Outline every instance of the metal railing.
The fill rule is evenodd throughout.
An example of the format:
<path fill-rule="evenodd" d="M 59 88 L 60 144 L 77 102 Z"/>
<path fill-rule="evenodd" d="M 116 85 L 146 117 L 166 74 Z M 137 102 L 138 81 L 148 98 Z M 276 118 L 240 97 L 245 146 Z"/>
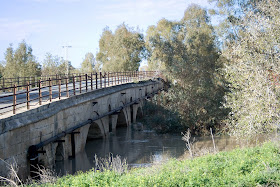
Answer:
<path fill-rule="evenodd" d="M 104 72 L 79 74 L 63 75 L 58 75 L 44 76 L 39 79 L 35 77 L 29 77 L 28 79 L 25 77 L 10 79 L 10 82 L 2 80 L 2 85 L 0 96 L 0 116 L 8 112 L 12 112 L 16 115 L 17 109 L 23 108 L 30 109 L 30 106 L 42 105 L 44 101 L 45 102 L 51 102 L 55 99 L 60 99 L 63 97 L 70 97 L 79 94 L 87 92 L 90 90 L 98 89 L 130 82 L 144 80 L 149 79 L 154 77 L 156 73 L 155 71 L 135 71 L 131 72 Z M 18 84 L 14 83 L 15 79 L 16 80 Z M 8 88 L 4 86 L 8 84 Z M 13 85 L 10 85 L 12 81 Z"/>

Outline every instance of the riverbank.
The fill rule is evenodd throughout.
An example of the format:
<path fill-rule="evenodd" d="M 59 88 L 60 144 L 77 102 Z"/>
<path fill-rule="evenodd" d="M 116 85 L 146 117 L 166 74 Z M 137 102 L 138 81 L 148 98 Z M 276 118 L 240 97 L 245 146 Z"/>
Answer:
<path fill-rule="evenodd" d="M 273 143 L 265 143 L 264 145 L 251 148 L 237 149 L 227 152 L 220 152 L 216 154 L 210 154 L 192 159 L 179 160 L 171 160 L 164 164 L 160 164 L 145 168 L 138 168 L 127 171 L 121 174 L 113 171 L 106 171 L 102 172 L 98 171 L 91 171 L 84 173 L 80 173 L 76 175 L 70 175 L 59 178 L 54 184 L 43 184 L 49 186 L 246 186 L 269 185 L 275 186 L 280 185 L 280 149 L 279 144 Z"/>

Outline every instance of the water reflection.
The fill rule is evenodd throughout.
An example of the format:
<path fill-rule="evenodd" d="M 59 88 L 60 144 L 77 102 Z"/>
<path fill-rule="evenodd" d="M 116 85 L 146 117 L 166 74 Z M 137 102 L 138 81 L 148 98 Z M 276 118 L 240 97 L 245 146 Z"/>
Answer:
<path fill-rule="evenodd" d="M 88 171 L 94 167 L 94 158 L 96 154 L 99 157 L 104 158 L 108 157 L 110 153 L 114 155 L 118 155 L 122 158 L 126 158 L 127 163 L 131 167 L 148 166 L 152 163 L 161 162 L 169 159 L 170 158 L 182 158 L 185 156 L 186 146 L 182 138 L 181 134 L 176 135 L 166 134 L 161 135 L 149 130 L 139 131 L 133 131 L 129 128 L 124 127 L 120 127 L 107 138 L 103 139 L 88 140 L 84 152 L 77 154 L 75 159 L 62 161 L 56 163 L 55 169 L 59 175 L 72 174 L 76 173 L 78 171 Z M 219 151 L 230 150 L 239 147 L 251 145 L 255 145 L 259 142 L 263 142 L 266 138 L 265 136 L 256 138 L 252 141 L 237 140 L 226 136 L 221 137 L 215 137 L 215 142 L 216 146 Z M 209 149 L 213 148 L 213 143 L 211 137 L 195 137 L 194 148 L 195 146 L 195 151 L 203 151 L 203 149 Z"/>
<path fill-rule="evenodd" d="M 85 171 L 89 170 L 94 167 L 94 156 L 105 158 L 111 153 L 114 155 L 118 155 L 122 158 L 126 158 L 127 163 L 131 167 L 146 166 L 151 164 L 149 163 L 159 162 L 163 160 L 171 157 L 178 158 L 184 154 L 185 148 L 185 144 L 182 140 L 180 134 L 176 135 L 164 134 L 166 135 L 159 135 L 152 131 L 147 130 L 141 131 L 133 131 L 129 128 L 123 127 L 124 128 L 119 127 L 114 133 L 111 133 L 109 137 L 104 139 L 88 140 L 85 147 L 85 151 L 77 154 L 75 159 L 57 162 L 55 168 L 58 174 L 62 175 L 66 174 L 73 174 L 77 171 Z"/>

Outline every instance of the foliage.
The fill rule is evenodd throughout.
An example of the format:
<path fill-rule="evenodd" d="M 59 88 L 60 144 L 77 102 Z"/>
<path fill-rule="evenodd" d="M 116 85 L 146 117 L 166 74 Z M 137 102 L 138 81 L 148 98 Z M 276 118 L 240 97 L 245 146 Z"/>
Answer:
<path fill-rule="evenodd" d="M 256 10 L 256 5 L 257 3 L 263 1 L 261 0 L 207 0 L 212 3 L 213 3 L 215 8 L 214 9 L 210 9 L 209 12 L 213 17 L 214 15 L 216 20 L 219 20 L 219 24 L 216 28 L 216 33 L 217 33 L 219 37 L 220 47 L 224 48 L 231 47 L 227 45 L 233 41 L 237 41 L 240 39 L 238 33 L 239 29 L 241 29 L 239 22 L 246 14 L 246 11 L 252 10 Z"/>
<path fill-rule="evenodd" d="M 280 68 L 279 53 L 280 34 L 279 30 L 280 26 L 280 3 L 276 0 L 266 0 L 256 5 L 256 9 L 244 12 L 247 14 L 237 22 L 240 26 L 238 33 L 239 39 L 228 44 L 228 48 L 223 52 L 223 56 L 228 62 L 225 68 L 225 73 L 226 79 L 231 83 L 231 92 L 227 95 L 225 105 L 232 109 L 231 115 L 227 121 L 228 127 L 233 135 L 250 135 L 258 133 L 273 131 L 280 122 L 279 110 L 280 106 L 279 99 L 279 89 L 274 84 L 271 79 L 275 74 L 279 73 Z"/>
<path fill-rule="evenodd" d="M 118 26 L 114 34 L 109 28 L 105 28 L 99 41 L 99 51 L 97 55 L 97 59 L 102 65 L 102 70 L 105 71 L 134 71 L 138 70 L 141 60 L 144 54 L 145 47 L 143 34 L 136 31 L 124 24 Z"/>
<path fill-rule="evenodd" d="M 36 61 L 35 57 L 32 53 L 32 48 L 25 43 L 25 41 L 24 41 L 19 44 L 18 48 L 14 51 L 14 50 L 11 44 L 7 49 L 5 55 L 5 64 L 4 73 L 3 73 L 5 78 L 18 77 L 27 77 L 40 76 L 41 72 L 41 68 L 40 64 Z"/>
<path fill-rule="evenodd" d="M 143 109 L 144 113 L 143 124 L 147 125 L 147 127 L 154 130 L 158 133 L 172 133 L 179 132 L 179 133 L 186 129 L 186 127 L 184 127 L 183 123 L 178 114 L 178 113 L 171 111 L 165 108 L 161 105 L 156 104 L 155 101 L 153 102 L 145 102 Z"/>
<path fill-rule="evenodd" d="M 48 53 L 47 53 L 43 62 L 42 73 L 43 76 L 52 75 L 61 74 L 65 72 L 65 70 L 61 69 L 63 68 L 60 68 L 63 63 L 63 61 L 57 56 L 52 56 L 52 54 Z"/>
<path fill-rule="evenodd" d="M 280 185 L 280 165 L 279 161 L 280 157 L 280 152 L 279 147 L 272 143 L 267 143 L 264 145 L 253 148 L 239 149 L 229 152 L 222 152 L 212 155 L 208 155 L 188 160 L 176 161 L 178 160 L 172 160 L 162 165 L 157 165 L 147 168 L 141 168 L 133 169 L 126 173 L 120 174 L 113 171 L 96 172 L 92 171 L 84 173 L 79 173 L 75 176 L 69 175 L 59 179 L 55 185 L 64 186 L 257 186 L 261 185 L 266 186 L 275 186 Z M 54 184 L 43 184 L 47 186 L 51 186 Z"/>
<path fill-rule="evenodd" d="M 85 58 L 82 63 L 81 66 L 81 72 L 84 73 L 90 73 L 94 72 L 95 63 L 95 59 L 93 54 L 91 53 L 87 53 L 85 56 Z"/>
<path fill-rule="evenodd" d="M 147 48 L 149 56 L 148 61 L 150 67 L 157 69 L 164 69 L 169 79 L 173 81 L 173 84 L 166 95 L 167 103 L 167 107 L 171 110 L 177 111 L 193 132 L 199 133 L 216 125 L 227 115 L 228 110 L 222 107 L 223 97 L 226 90 L 225 83 L 221 75 L 220 70 L 223 64 L 221 60 L 218 60 L 219 54 L 215 44 L 215 37 L 212 25 L 210 25 L 207 11 L 196 5 L 192 5 L 186 10 L 183 19 L 178 22 L 174 22 L 163 19 L 158 22 L 157 26 L 153 26 L 149 27 L 147 37 Z"/>

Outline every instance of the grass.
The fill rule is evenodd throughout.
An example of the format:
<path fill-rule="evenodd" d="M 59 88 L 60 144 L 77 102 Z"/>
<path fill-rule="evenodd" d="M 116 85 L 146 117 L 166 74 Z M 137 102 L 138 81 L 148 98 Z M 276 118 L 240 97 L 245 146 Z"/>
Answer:
<path fill-rule="evenodd" d="M 112 170 L 106 170 L 102 172 L 93 170 L 85 173 L 79 173 L 75 176 L 70 175 L 57 179 L 56 183 L 52 184 L 44 184 L 44 186 L 260 186 L 280 186 L 280 147 L 274 143 L 266 143 L 263 145 L 252 148 L 238 149 L 228 152 L 220 152 L 216 154 L 210 154 L 192 159 L 180 160 L 171 160 L 164 164 L 155 165 L 151 167 L 133 169 L 127 172 L 119 173 Z"/>

